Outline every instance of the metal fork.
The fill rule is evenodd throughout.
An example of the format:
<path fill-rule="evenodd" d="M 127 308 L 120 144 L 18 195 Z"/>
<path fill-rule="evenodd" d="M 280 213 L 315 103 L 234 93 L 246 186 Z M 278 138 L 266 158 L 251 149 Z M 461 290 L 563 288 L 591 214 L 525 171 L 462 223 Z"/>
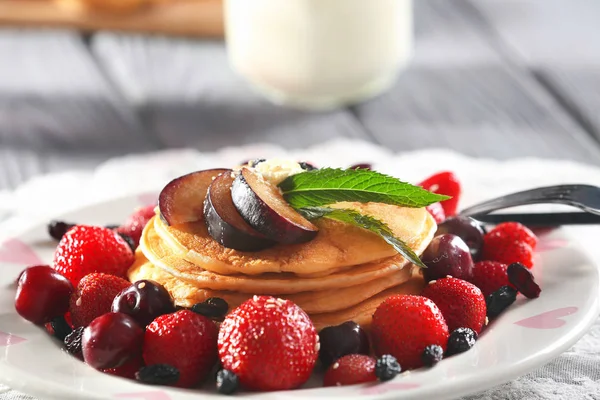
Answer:
<path fill-rule="evenodd" d="M 471 216 L 477 219 L 492 222 L 497 222 L 501 220 L 513 220 L 520 216 L 530 220 L 535 220 L 545 225 L 552 225 L 552 221 L 547 222 L 543 219 L 553 219 L 557 224 L 572 223 L 600 223 L 600 188 L 592 185 L 570 184 L 537 188 L 504 196 L 477 204 L 462 211 L 459 215 L 466 216 Z M 549 203 L 569 205 L 585 211 L 590 218 L 580 213 L 557 213 L 535 214 L 510 214 L 510 216 L 486 215 L 494 211 L 518 206 Z"/>

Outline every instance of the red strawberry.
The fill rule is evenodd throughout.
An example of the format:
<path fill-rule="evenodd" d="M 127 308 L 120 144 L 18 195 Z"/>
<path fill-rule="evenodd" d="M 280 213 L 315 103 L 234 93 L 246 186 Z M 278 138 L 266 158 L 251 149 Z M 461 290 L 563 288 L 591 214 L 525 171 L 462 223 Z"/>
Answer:
<path fill-rule="evenodd" d="M 324 376 L 323 386 L 340 386 L 357 384 L 377 381 L 375 370 L 376 360 L 370 356 L 358 354 L 350 354 L 339 359 L 328 368 Z"/>
<path fill-rule="evenodd" d="M 423 366 L 421 356 L 425 348 L 430 345 L 440 345 L 445 351 L 449 335 L 448 328 L 440 310 L 433 301 L 423 296 L 405 295 L 395 295 L 389 297 L 378 307 L 373 316 L 371 331 L 372 341 L 377 357 L 386 354 L 390 354 L 395 357 L 404 370 L 418 368 Z"/>
<path fill-rule="evenodd" d="M 151 218 L 155 215 L 154 211 L 155 207 L 153 204 L 149 206 L 143 207 L 138 209 L 131 215 L 127 219 L 124 224 L 117 228 L 117 232 L 127 235 L 132 238 L 136 246 L 139 244 L 140 236 L 141 238 L 142 231 Z"/>
<path fill-rule="evenodd" d="M 474 264 L 473 275 L 470 282 L 480 289 L 485 296 L 487 296 L 494 292 L 503 286 L 509 285 L 507 273 L 507 265 L 493 261 L 482 261 Z"/>
<path fill-rule="evenodd" d="M 126 288 L 130 286 L 130 282 L 122 278 L 107 274 L 99 273 L 93 273 L 87 275 L 80 281 L 76 291 L 71 297 L 69 310 L 71 314 L 71 319 L 74 327 L 86 326 L 96 318 L 107 313 L 111 312 L 112 303 L 117 294 Z"/>
<path fill-rule="evenodd" d="M 533 260 L 534 252 L 530 245 L 524 242 L 508 241 L 498 235 L 487 236 L 487 234 L 484 238 L 483 255 L 483 259 L 486 260 L 496 261 L 508 265 L 519 262 L 528 268 L 533 268 Z"/>
<path fill-rule="evenodd" d="M 427 211 L 429 212 L 436 222 L 438 224 L 440 224 L 445 221 L 446 217 L 443 206 L 439 201 L 438 203 L 434 203 L 426 207 Z"/>
<path fill-rule="evenodd" d="M 528 228 L 520 223 L 516 222 L 506 222 L 498 225 L 486 235 L 490 241 L 492 236 L 496 240 L 502 240 L 509 243 L 512 242 L 523 242 L 528 244 L 533 249 L 535 249 L 538 240 L 536 235 Z M 500 239 L 495 237 L 500 237 Z"/>
<path fill-rule="evenodd" d="M 101 371 L 108 374 L 135 380 L 135 374 L 144 366 L 144 362 L 141 356 L 139 357 L 135 357 L 125 363 L 121 366 L 116 368 L 102 369 Z"/>
<path fill-rule="evenodd" d="M 425 189 L 435 193 L 445 195 L 453 197 L 452 198 L 441 202 L 446 217 L 451 217 L 455 215 L 457 211 L 461 193 L 461 185 L 457 177 L 454 173 L 446 171 L 438 173 L 428 178 L 418 185 Z"/>
<path fill-rule="evenodd" d="M 144 339 L 143 356 L 146 365 L 161 364 L 168 364 L 178 369 L 180 373 L 180 378 L 174 386 L 187 388 L 194 386 L 203 380 L 211 370 L 217 360 L 217 328 L 212 320 L 188 310 L 181 310 L 175 313 L 163 315 L 157 318 L 147 327 Z"/>
<path fill-rule="evenodd" d="M 470 283 L 460 279 L 450 277 L 441 279 L 432 282 L 422 291 L 422 296 L 429 298 L 438 306 L 447 324 L 449 332 L 461 327 L 466 327 L 470 328 L 479 334 L 484 326 L 486 317 L 486 307 L 485 298 L 480 289 Z"/>
<path fill-rule="evenodd" d="M 307 314 L 293 302 L 268 296 L 256 296 L 245 302 L 226 317 L 220 328 L 218 344 L 220 357 L 223 368 L 230 370 L 238 376 L 240 383 L 248 389 L 266 391 L 291 389 L 299 386 L 306 382 L 310 376 L 318 356 L 319 342 L 317 332 Z"/>
<path fill-rule="evenodd" d="M 55 252 L 53 267 L 76 286 L 83 277 L 91 273 L 98 272 L 105 273 L 125 278 L 128 269 L 134 261 L 135 257 L 130 247 L 116 232 L 102 227 L 81 225 L 73 228 L 66 233 L 61 240 Z"/>

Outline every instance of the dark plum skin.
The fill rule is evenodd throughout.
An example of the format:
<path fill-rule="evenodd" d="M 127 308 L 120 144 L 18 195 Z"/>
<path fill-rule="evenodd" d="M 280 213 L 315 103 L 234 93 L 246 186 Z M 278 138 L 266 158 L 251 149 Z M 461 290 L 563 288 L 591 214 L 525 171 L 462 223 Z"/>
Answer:
<path fill-rule="evenodd" d="M 150 280 L 141 280 L 136 282 L 119 293 L 115 298 L 112 305 L 112 311 L 127 314 L 134 318 L 140 325 L 144 327 L 151 323 L 158 316 L 175 312 L 175 307 L 172 299 L 169 293 L 162 285 Z"/>
<path fill-rule="evenodd" d="M 473 262 L 469 248 L 461 238 L 455 235 L 449 234 L 444 234 L 435 237 L 421 256 L 421 260 L 428 267 L 423 270 L 426 281 L 430 281 L 443 278 L 449 275 L 459 279 L 468 280 L 472 279 Z"/>
<path fill-rule="evenodd" d="M 472 218 L 468 217 L 457 216 L 446 219 L 443 223 L 439 225 L 436 234 L 436 236 L 443 234 L 452 234 L 460 237 L 466 243 L 469 248 L 474 261 L 479 261 L 481 257 L 484 240 L 484 230 L 481 224 Z"/>
<path fill-rule="evenodd" d="M 356 323 L 352 321 L 348 321 L 339 325 L 327 327 L 321 330 L 319 334 L 320 347 L 319 358 L 323 367 L 327 368 L 338 359 L 349 354 L 369 354 L 369 344 L 368 337 L 364 330 Z"/>

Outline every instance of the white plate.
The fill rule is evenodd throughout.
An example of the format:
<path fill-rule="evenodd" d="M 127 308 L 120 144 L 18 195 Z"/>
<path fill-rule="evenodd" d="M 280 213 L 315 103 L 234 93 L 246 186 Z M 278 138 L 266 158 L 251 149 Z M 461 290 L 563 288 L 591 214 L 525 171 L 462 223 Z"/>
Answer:
<path fill-rule="evenodd" d="M 415 371 L 383 384 L 350 386 L 338 388 L 319 388 L 316 380 L 313 388 L 275 393 L 248 393 L 243 396 L 264 399 L 287 398 L 294 399 L 343 397 L 347 399 L 450 399 L 477 392 L 517 377 L 543 364 L 573 345 L 588 329 L 599 315 L 598 292 L 599 277 L 596 267 L 559 231 L 541 237 L 534 273 L 543 290 L 541 297 L 535 300 L 520 299 L 506 312 L 488 327 L 472 350 L 445 360 L 432 369 Z M 0 245 L 0 381 L 16 389 L 43 399 L 105 399 L 172 400 L 198 399 L 198 391 L 146 386 L 98 372 L 60 350 L 60 346 L 41 329 L 21 319 L 14 311 L 14 290 L 13 283 L 25 265 L 51 261 L 55 243 L 47 239 L 45 221 Z M 107 224 L 121 221 L 136 207 L 148 200 L 147 196 L 132 196 L 95 205 L 64 215 L 63 219 L 90 224 Z M 211 391 L 203 391 L 203 398 L 224 398 Z"/>

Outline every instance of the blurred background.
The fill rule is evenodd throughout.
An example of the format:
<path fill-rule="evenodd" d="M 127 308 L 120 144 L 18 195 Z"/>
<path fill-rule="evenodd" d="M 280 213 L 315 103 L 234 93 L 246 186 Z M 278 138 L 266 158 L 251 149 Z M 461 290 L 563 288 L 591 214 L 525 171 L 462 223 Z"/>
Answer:
<path fill-rule="evenodd" d="M 204 152 L 244 144 L 269 142 L 289 148 L 303 148 L 337 138 L 361 139 L 398 151 L 445 147 L 470 156 L 503 159 L 530 157 L 565 159 L 600 165 L 600 2 L 593 0 L 414 0 L 351 0 L 278 0 L 227 1 L 213 0 L 0 0 L 0 190 L 9 190 L 39 174 L 80 168 L 89 169 L 112 157 L 187 146 Z M 226 31 L 230 42 L 229 57 L 224 40 Z"/>

